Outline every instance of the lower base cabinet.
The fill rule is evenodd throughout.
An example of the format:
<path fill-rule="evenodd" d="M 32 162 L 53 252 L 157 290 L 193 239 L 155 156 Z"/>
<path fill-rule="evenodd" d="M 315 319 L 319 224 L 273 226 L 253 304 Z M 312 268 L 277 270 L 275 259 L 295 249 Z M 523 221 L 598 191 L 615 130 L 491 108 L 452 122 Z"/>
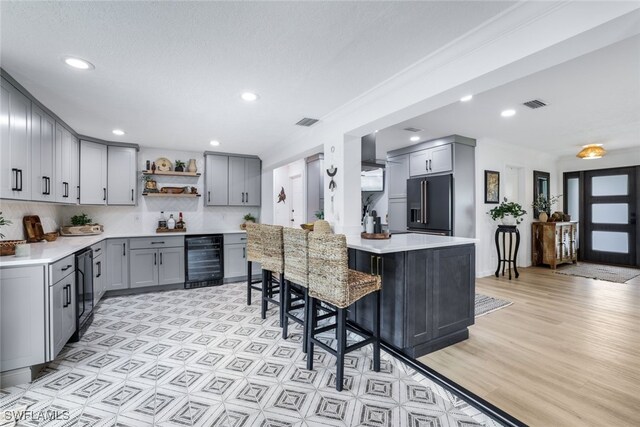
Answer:
<path fill-rule="evenodd" d="M 106 283 L 104 271 L 104 261 L 105 257 L 102 255 L 98 255 L 100 256 L 94 258 L 93 263 L 93 272 L 94 278 L 93 282 L 94 290 L 94 308 L 103 296 L 105 292 L 105 287 Z"/>
<path fill-rule="evenodd" d="M 182 283 L 185 281 L 184 238 L 171 237 L 160 240 L 155 238 L 131 239 L 130 264 L 130 287 L 135 288 Z M 162 248 L 155 248 L 154 245 L 162 245 Z"/>
<path fill-rule="evenodd" d="M 106 278 L 105 291 L 128 289 L 129 285 L 129 239 L 109 239 L 106 243 Z"/>
<path fill-rule="evenodd" d="M 0 269 L 0 371 L 4 372 L 46 362 L 45 297 L 45 266 L 34 266 L 32 267 L 9 267 Z"/>
<path fill-rule="evenodd" d="M 74 333 L 76 328 L 76 292 L 75 273 L 72 273 L 64 279 L 49 287 L 50 325 L 50 349 L 49 360 L 53 360 L 59 353 Z"/>
<path fill-rule="evenodd" d="M 247 275 L 246 239 L 246 234 L 229 234 L 224 236 L 224 251 L 223 255 L 224 261 L 224 279 L 240 279 L 245 280 Z M 252 263 L 252 276 L 260 275 L 261 271 L 260 263 Z"/>

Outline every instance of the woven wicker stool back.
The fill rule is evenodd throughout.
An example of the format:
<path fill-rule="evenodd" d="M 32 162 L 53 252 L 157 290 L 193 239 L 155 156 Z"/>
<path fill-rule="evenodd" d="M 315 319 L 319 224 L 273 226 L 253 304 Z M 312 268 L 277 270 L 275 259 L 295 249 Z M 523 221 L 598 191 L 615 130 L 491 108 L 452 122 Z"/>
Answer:
<path fill-rule="evenodd" d="M 331 234 L 333 233 L 330 225 L 328 221 L 322 220 L 318 220 L 314 222 L 314 226 L 313 231 L 315 233 L 322 234 L 320 233 Z"/>
<path fill-rule="evenodd" d="M 247 261 L 261 263 L 263 255 L 262 244 L 262 236 L 261 229 L 262 225 L 248 222 L 246 224 L 247 241 L 246 250 Z"/>
<path fill-rule="evenodd" d="M 284 269 L 285 279 L 290 281 L 300 286 L 304 287 L 308 287 L 308 271 L 309 267 L 308 248 L 308 242 L 309 230 L 290 228 L 283 228 L 284 254 Z"/>
<path fill-rule="evenodd" d="M 284 258 L 283 235 L 283 227 L 281 226 L 262 224 L 260 232 L 261 232 L 261 238 L 263 254 L 262 263 L 262 268 L 271 272 L 280 274 L 284 272 Z"/>
<path fill-rule="evenodd" d="M 309 236 L 309 295 L 334 305 L 339 308 L 347 307 L 350 303 L 349 292 L 348 256 L 346 239 L 345 235 L 327 234 L 313 232 Z"/>

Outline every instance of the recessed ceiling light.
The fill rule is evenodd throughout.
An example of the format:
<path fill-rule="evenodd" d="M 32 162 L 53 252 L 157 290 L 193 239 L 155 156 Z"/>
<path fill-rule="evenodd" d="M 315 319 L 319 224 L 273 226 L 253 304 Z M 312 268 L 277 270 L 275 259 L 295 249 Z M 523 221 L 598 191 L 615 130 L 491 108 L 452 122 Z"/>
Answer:
<path fill-rule="evenodd" d="M 216 140 L 212 140 L 211 142 L 210 140 L 210 145 L 215 146 L 219 146 L 220 144 L 220 142 Z"/>
<path fill-rule="evenodd" d="M 241 98 L 246 101 L 251 102 L 255 101 L 258 99 L 258 95 L 252 92 L 244 92 L 243 94 L 242 92 Z"/>
<path fill-rule="evenodd" d="M 420 137 L 418 136 L 412 136 L 410 139 L 410 141 L 419 141 L 420 139 Z"/>
<path fill-rule="evenodd" d="M 114 135 L 121 136 L 125 135 L 125 132 L 122 130 L 118 129 L 114 129 L 112 132 Z"/>
<path fill-rule="evenodd" d="M 85 60 L 79 58 L 73 57 L 66 57 L 62 60 L 64 60 L 65 64 L 73 68 L 83 70 L 91 70 L 95 68 L 95 66 L 89 62 Z"/>
<path fill-rule="evenodd" d="M 516 111 L 512 109 L 508 109 L 501 112 L 501 114 L 502 117 L 510 117 L 515 115 L 516 113 Z"/>
<path fill-rule="evenodd" d="M 470 101 L 473 97 L 473 95 L 467 95 L 460 98 L 461 103 L 462 102 L 466 102 Z"/>

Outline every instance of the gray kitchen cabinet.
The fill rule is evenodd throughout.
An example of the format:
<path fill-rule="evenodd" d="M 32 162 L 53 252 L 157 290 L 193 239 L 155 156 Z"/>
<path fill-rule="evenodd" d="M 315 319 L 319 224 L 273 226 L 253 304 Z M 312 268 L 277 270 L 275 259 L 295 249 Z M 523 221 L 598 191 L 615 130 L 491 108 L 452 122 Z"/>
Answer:
<path fill-rule="evenodd" d="M 129 288 L 129 243 L 128 239 L 108 239 L 106 245 L 106 277 L 105 290 L 119 290 Z"/>
<path fill-rule="evenodd" d="M 32 175 L 31 166 L 31 101 L 6 80 L 1 79 L 0 114 L 0 198 L 26 200 L 31 200 L 31 179 Z"/>
<path fill-rule="evenodd" d="M 71 204 L 77 204 L 79 197 L 78 179 L 79 172 L 78 168 L 79 156 L 79 146 L 78 141 L 69 130 L 60 123 L 56 121 L 55 136 L 55 178 L 54 193 L 57 201 L 62 203 Z"/>
<path fill-rule="evenodd" d="M 49 335 L 50 347 L 49 360 L 53 360 L 59 353 L 74 333 L 76 326 L 76 291 L 75 274 L 72 274 L 61 280 L 49 287 L 49 306 L 50 326 Z"/>
<path fill-rule="evenodd" d="M 29 267 L 1 268 L 0 274 L 0 371 L 7 371 L 46 362 L 45 339 L 45 266 L 31 266 Z"/>
<path fill-rule="evenodd" d="M 136 205 L 137 172 L 137 153 L 136 148 L 115 146 L 108 146 L 107 151 L 107 199 L 106 201 L 108 205 Z"/>
<path fill-rule="evenodd" d="M 97 254 L 94 249 L 93 268 L 93 273 L 94 277 L 93 281 L 94 293 L 94 307 L 98 303 L 103 296 L 105 292 L 105 282 L 106 284 L 104 261 L 105 257 L 102 253 L 102 251 Z"/>
<path fill-rule="evenodd" d="M 407 202 L 406 198 L 399 198 L 397 199 L 389 199 L 388 204 L 388 222 L 389 230 L 392 232 L 407 231 Z"/>
<path fill-rule="evenodd" d="M 55 201 L 55 120 L 34 104 L 32 104 L 31 111 L 31 182 L 32 186 L 31 193 L 31 199 L 35 201 Z"/>
<path fill-rule="evenodd" d="M 406 154 L 398 156 L 387 158 L 386 174 L 388 182 L 388 199 L 401 198 L 407 198 L 407 181 L 410 177 L 409 170 L 409 154 Z"/>
<path fill-rule="evenodd" d="M 453 167 L 452 148 L 451 143 L 442 145 L 414 152 L 410 154 L 410 161 L 409 168 L 410 176 L 416 176 L 440 173 L 451 171 Z"/>
<path fill-rule="evenodd" d="M 107 198 L 107 146 L 89 141 L 81 140 L 80 143 L 80 204 L 89 205 L 105 205 Z"/>
<path fill-rule="evenodd" d="M 260 206 L 261 202 L 261 163 L 260 159 L 252 157 L 243 157 L 229 156 L 229 192 L 228 197 L 230 206 Z"/>
<path fill-rule="evenodd" d="M 136 249 L 130 251 L 130 288 L 137 288 L 158 285 L 158 251 L 155 249 Z"/>
<path fill-rule="evenodd" d="M 180 283 L 185 281 L 184 248 L 182 247 L 175 247 L 171 248 L 163 248 L 158 250 L 158 256 L 159 260 L 158 269 L 158 284 L 161 285 Z"/>
<path fill-rule="evenodd" d="M 205 204 L 208 206 L 227 206 L 229 203 L 229 157 L 225 155 L 209 154 L 205 156 L 206 192 Z"/>
<path fill-rule="evenodd" d="M 247 236 L 243 233 L 236 233 L 232 234 L 224 234 L 224 251 L 223 255 L 224 261 L 224 278 L 229 279 L 246 280 L 247 273 L 246 244 Z M 254 262 L 252 265 L 252 276 L 260 275 L 261 271 L 261 267 L 259 263 Z"/>

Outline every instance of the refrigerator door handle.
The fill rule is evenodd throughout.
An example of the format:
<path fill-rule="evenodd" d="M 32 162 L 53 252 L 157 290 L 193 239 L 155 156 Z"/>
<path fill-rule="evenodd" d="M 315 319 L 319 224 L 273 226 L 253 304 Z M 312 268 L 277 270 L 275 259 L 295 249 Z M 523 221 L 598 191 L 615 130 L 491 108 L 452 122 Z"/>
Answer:
<path fill-rule="evenodd" d="M 424 209 L 423 221 L 426 225 L 428 222 L 428 217 L 427 213 L 428 203 L 428 181 L 424 181 L 424 198 L 423 211 Z"/>
<path fill-rule="evenodd" d="M 420 181 L 420 205 L 418 213 L 418 217 L 417 221 L 418 223 L 422 223 L 423 213 L 424 200 L 423 197 L 423 187 L 424 181 Z"/>

